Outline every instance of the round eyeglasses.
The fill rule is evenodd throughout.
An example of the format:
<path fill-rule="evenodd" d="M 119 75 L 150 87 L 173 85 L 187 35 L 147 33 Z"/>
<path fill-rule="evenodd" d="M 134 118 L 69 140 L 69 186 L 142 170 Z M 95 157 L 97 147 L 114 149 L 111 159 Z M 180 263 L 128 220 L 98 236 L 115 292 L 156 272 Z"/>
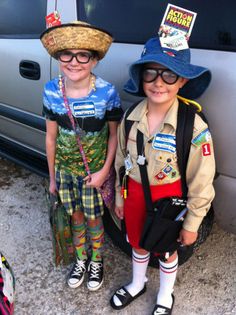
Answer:
<path fill-rule="evenodd" d="M 161 76 L 161 78 L 165 83 L 170 85 L 176 83 L 179 77 L 179 76 L 170 70 L 166 69 L 150 68 L 145 68 L 142 73 L 142 78 L 144 82 L 149 83 L 153 82 L 154 81 L 160 76 Z"/>
<path fill-rule="evenodd" d="M 83 52 L 73 53 L 70 51 L 62 51 L 57 54 L 57 58 L 62 62 L 64 62 L 68 63 L 72 61 L 74 57 L 78 63 L 85 64 L 89 62 L 92 57 L 93 59 L 93 54 L 88 52 Z"/>

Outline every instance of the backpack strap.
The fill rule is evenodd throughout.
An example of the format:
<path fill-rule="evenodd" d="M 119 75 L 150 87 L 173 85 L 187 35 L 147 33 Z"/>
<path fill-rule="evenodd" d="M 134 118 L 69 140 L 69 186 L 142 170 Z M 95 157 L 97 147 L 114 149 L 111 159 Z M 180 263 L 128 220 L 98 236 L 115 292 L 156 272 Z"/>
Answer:
<path fill-rule="evenodd" d="M 126 112 L 125 111 L 124 120 L 125 136 L 126 144 L 127 144 L 129 133 L 134 122 L 134 121 L 131 120 L 127 120 L 127 118 L 133 110 L 141 101 L 138 101 L 136 102 L 128 108 Z"/>
<path fill-rule="evenodd" d="M 152 200 L 150 187 L 147 170 L 147 164 L 146 159 L 143 164 L 138 164 L 140 172 L 143 190 L 146 204 L 147 210 L 147 211 L 152 213 L 154 211 L 153 209 L 153 205 Z M 143 135 L 140 130 L 137 130 L 137 139 L 136 137 L 137 143 L 137 152 L 139 156 L 142 156 L 143 152 L 142 153 L 143 147 Z"/>
<path fill-rule="evenodd" d="M 193 134 L 194 118 L 195 120 L 196 108 L 191 105 L 187 105 L 180 101 L 179 100 L 179 105 L 177 117 L 176 141 L 176 145 L 177 157 L 178 165 L 181 177 L 182 187 L 182 191 L 183 197 L 187 197 L 188 188 L 186 181 L 186 171 L 187 165 L 191 144 Z"/>

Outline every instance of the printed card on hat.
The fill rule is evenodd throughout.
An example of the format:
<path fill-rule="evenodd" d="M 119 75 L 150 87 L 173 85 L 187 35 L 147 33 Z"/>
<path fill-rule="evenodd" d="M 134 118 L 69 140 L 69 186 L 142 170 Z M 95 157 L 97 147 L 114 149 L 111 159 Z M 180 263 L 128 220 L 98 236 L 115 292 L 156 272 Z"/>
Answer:
<path fill-rule="evenodd" d="M 171 4 L 168 4 L 167 8 L 160 26 L 158 34 L 160 39 L 161 46 L 164 48 L 167 48 L 179 51 L 179 50 L 188 49 L 188 42 L 196 17 L 197 13 L 185 9 Z"/>
<path fill-rule="evenodd" d="M 59 12 L 57 11 L 55 11 L 53 12 L 47 16 L 46 16 L 45 20 L 46 18 L 46 22 L 47 28 L 59 25 L 61 25 L 61 21 Z"/>

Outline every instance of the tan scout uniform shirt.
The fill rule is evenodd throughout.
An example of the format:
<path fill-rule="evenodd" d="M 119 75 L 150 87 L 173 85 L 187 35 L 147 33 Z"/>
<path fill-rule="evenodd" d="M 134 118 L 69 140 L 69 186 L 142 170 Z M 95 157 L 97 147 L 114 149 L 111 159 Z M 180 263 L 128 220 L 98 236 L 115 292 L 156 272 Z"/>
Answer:
<path fill-rule="evenodd" d="M 115 164 L 117 174 L 120 166 L 124 165 L 124 158 L 129 151 L 132 163 L 132 168 L 128 175 L 134 180 L 141 183 L 141 179 L 139 169 L 137 162 L 137 151 L 136 140 L 137 128 L 144 134 L 144 153 L 148 163 L 147 169 L 150 185 L 161 185 L 174 182 L 180 179 L 179 169 L 177 163 L 177 155 L 175 149 L 175 140 L 173 140 L 176 132 L 177 122 L 178 101 L 177 98 L 169 110 L 159 130 L 156 130 L 155 134 L 149 136 L 147 117 L 147 103 L 145 99 L 131 112 L 127 119 L 134 121 L 128 137 L 127 148 L 125 142 L 124 120 L 122 120 L 118 130 L 118 145 Z M 212 140 L 206 123 L 197 114 L 195 116 L 193 135 L 186 174 L 188 189 L 188 199 L 187 206 L 189 210 L 185 219 L 183 227 L 189 231 L 196 232 L 201 224 L 203 218 L 206 214 L 214 197 L 214 189 L 212 184 L 215 172 L 215 163 Z M 163 135 L 169 135 L 172 142 L 169 151 L 153 148 L 153 140 L 158 134 L 160 140 Z M 120 193 L 119 179 L 117 175 L 116 189 L 116 206 L 122 206 L 124 201 Z"/>

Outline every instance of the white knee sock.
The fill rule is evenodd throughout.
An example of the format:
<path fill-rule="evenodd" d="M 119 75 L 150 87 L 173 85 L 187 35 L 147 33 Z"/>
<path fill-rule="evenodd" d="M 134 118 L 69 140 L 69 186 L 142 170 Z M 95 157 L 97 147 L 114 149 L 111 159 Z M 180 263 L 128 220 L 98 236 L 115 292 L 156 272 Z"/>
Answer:
<path fill-rule="evenodd" d="M 169 263 L 163 262 L 159 260 L 160 268 L 160 288 L 157 297 L 157 304 L 170 308 L 171 308 L 173 300 L 171 294 L 172 296 L 173 289 L 175 282 L 177 273 L 178 265 L 178 256 L 173 262 Z"/>
<path fill-rule="evenodd" d="M 137 254 L 133 249 L 132 259 L 133 271 L 133 277 L 132 281 L 126 288 L 131 295 L 134 296 L 143 289 L 146 279 L 146 272 L 149 261 L 150 256 L 150 252 L 144 255 Z"/>
<path fill-rule="evenodd" d="M 147 280 L 146 276 L 146 272 L 149 261 L 150 256 L 150 252 L 144 255 L 137 254 L 133 249 L 132 257 L 133 273 L 133 277 L 132 282 L 128 285 L 126 286 L 126 290 L 133 296 L 134 296 L 140 292 L 143 288 Z M 120 306 L 121 304 L 119 300 L 115 295 L 113 298 L 115 305 Z"/>

